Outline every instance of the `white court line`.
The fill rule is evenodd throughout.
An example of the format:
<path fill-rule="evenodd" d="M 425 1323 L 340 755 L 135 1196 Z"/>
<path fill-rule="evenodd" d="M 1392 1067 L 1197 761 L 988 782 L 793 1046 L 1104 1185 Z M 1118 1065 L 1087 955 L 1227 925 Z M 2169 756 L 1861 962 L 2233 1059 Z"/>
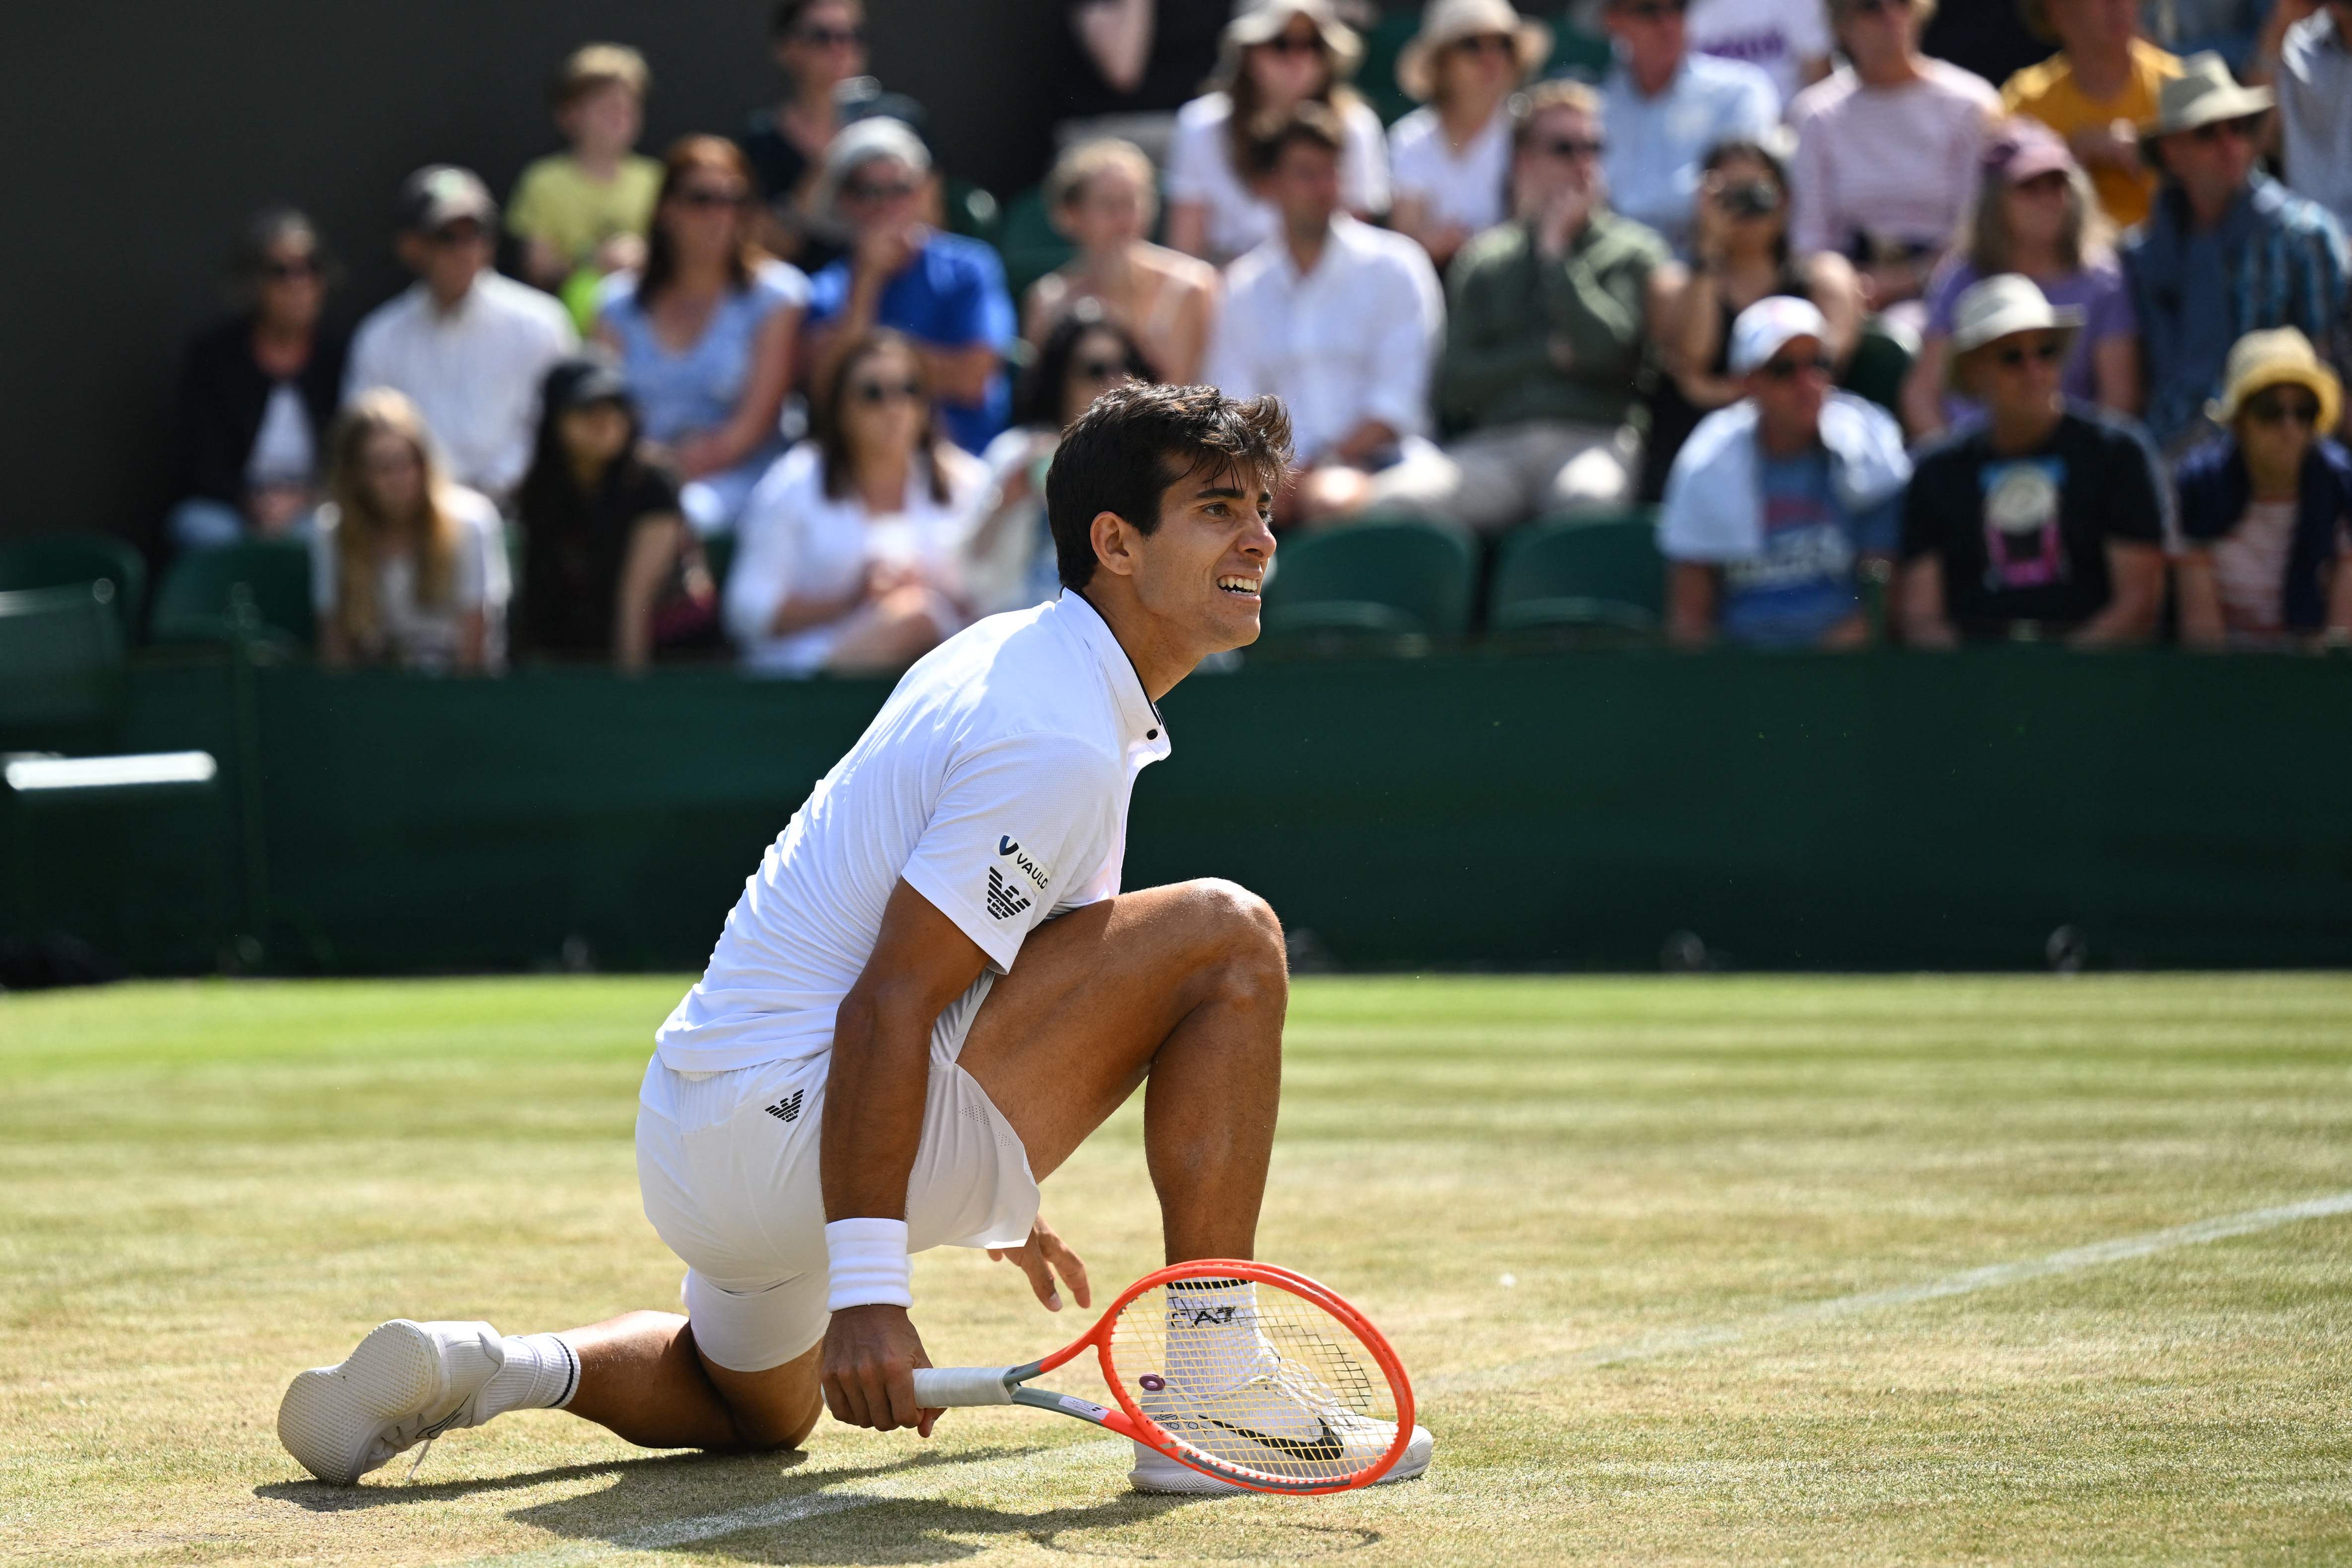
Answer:
<path fill-rule="evenodd" d="M 2289 1205 L 2251 1210 L 2053 1253 L 2039 1258 L 1979 1268 L 1922 1283 L 1802 1303 L 1765 1314 L 1746 1325 L 1725 1325 L 1658 1335 L 1624 1344 L 1429 1380 L 1425 1392 L 1448 1393 L 1524 1386 L 1531 1377 L 1580 1366 L 1610 1366 L 1729 1343 L 1798 1323 L 1833 1319 L 1984 1290 L 2144 1258 L 2172 1249 L 2248 1235 L 2305 1220 L 2352 1213 L 2352 1191 Z M 722 1512 L 652 1524 L 606 1540 L 575 1542 L 477 1561 L 467 1568 L 564 1568 L 619 1551 L 661 1551 L 888 1501 L 934 1497 L 943 1480 L 958 1486 L 1009 1480 L 1060 1468 L 1083 1457 L 1125 1457 L 1129 1446 L 1121 1441 L 1078 1443 L 1003 1459 L 934 1465 L 854 1483 L 856 1490 L 811 1492 Z"/>

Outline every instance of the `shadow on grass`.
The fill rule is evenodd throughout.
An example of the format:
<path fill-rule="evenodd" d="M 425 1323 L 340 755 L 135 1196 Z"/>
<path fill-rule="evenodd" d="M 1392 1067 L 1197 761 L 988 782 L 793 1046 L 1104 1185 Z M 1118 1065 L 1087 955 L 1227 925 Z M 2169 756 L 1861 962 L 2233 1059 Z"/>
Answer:
<path fill-rule="evenodd" d="M 311 1512 L 329 1513 L 429 1503 L 483 1493 L 534 1488 L 548 1483 L 640 1471 L 674 1475 L 686 1468 L 703 1471 L 739 1468 L 747 1480 L 762 1471 L 792 1469 L 804 1463 L 809 1456 L 800 1449 L 753 1455 L 715 1455 L 684 1451 L 460 1479 L 403 1484 L 395 1479 L 372 1485 L 341 1487 L 311 1479 L 258 1485 L 252 1489 L 257 1498 L 291 1503 Z M 395 1478 L 404 1467 L 394 1465 L 380 1474 Z M 832 1472 L 837 1476 L 862 1472 Z"/>

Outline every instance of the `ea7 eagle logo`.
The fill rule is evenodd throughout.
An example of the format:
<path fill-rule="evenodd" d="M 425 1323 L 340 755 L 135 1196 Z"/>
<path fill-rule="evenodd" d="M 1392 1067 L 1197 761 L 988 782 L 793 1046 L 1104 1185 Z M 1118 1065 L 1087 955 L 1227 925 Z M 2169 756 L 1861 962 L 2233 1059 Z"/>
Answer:
<path fill-rule="evenodd" d="M 1008 881 L 1000 869 L 992 866 L 988 872 L 988 888 L 985 900 L 988 911 L 993 919 L 1003 921 L 1030 908 L 1033 901 L 1013 884 Z"/>
<path fill-rule="evenodd" d="M 1051 879 L 1048 872 L 1034 858 L 1022 853 L 1020 843 L 1007 836 L 1000 836 L 999 853 L 1001 858 L 1011 858 L 1016 867 L 1040 893 L 1046 889 Z"/>

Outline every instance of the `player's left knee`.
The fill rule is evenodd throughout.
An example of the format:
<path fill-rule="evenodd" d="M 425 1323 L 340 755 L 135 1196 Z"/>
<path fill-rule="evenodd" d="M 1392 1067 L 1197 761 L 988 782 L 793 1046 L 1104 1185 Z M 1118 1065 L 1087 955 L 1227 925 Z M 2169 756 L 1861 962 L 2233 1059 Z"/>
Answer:
<path fill-rule="evenodd" d="M 1218 981 L 1227 990 L 1246 993 L 1249 997 L 1277 1000 L 1287 995 L 1286 952 L 1280 921 L 1267 900 L 1240 885 L 1221 879 L 1209 879 L 1194 884 L 1212 928 Z"/>

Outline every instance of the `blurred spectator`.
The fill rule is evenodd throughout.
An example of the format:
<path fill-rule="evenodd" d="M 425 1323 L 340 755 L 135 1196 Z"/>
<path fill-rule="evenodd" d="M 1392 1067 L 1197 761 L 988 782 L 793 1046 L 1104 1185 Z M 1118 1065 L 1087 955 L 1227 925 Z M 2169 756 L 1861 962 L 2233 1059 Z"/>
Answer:
<path fill-rule="evenodd" d="M 1731 369 L 1731 325 L 1741 312 L 1765 298 L 1783 295 L 1811 301 L 1825 318 L 1824 347 L 1834 365 L 1845 363 L 1855 344 L 1862 316 L 1859 289 L 1850 263 L 1832 252 L 1798 258 L 1788 238 L 1789 182 L 1783 162 L 1756 141 L 1734 140 L 1717 144 L 1706 156 L 1695 206 L 1693 259 L 1689 268 L 1661 268 L 1654 282 L 1654 308 L 1661 372 L 1653 388 L 1640 495 L 1646 501 L 1660 498 L 1677 451 L 1703 416 L 1746 395 L 1742 375 Z"/>
<path fill-rule="evenodd" d="M 2141 332 L 2147 426 L 2158 443 L 2175 455 L 2210 432 L 2201 420 L 2208 401 L 2220 397 L 2229 347 L 2247 332 L 2288 324 L 2303 330 L 2332 363 L 2342 361 L 2347 258 L 2344 232 L 2326 210 L 2285 190 L 2256 167 L 2271 92 L 2236 85 L 2219 56 L 2205 53 L 2184 62 L 2184 76 L 2164 84 L 2156 120 L 2143 130 L 2165 180 L 2149 222 L 2126 239 L 2123 259 Z"/>
<path fill-rule="evenodd" d="M 1016 392 L 1014 426 L 996 439 L 984 456 L 995 492 L 995 503 L 967 545 L 965 572 L 971 605 L 980 616 L 1024 607 L 1054 596 L 1059 587 L 1055 550 L 1046 516 L 1045 479 L 1064 432 L 1102 393 L 1118 384 L 1158 380 L 1143 344 L 1091 299 L 1079 300 L 1054 324 Z"/>
<path fill-rule="evenodd" d="M 2057 637 L 2085 645 L 2141 641 L 2155 626 L 2162 594 L 2164 545 L 2170 535 L 2171 497 L 2153 451 L 2137 428 L 2112 416 L 2066 402 L 2061 390 L 2062 366 L 2080 313 L 2053 309 L 2031 280 L 2011 273 L 1974 285 L 1958 302 L 1952 341 L 1954 379 L 1987 408 L 1987 423 L 1920 454 L 1905 506 L 1902 624 L 1908 642 L 1948 647 L 1959 640 Z"/>
<path fill-rule="evenodd" d="M 1385 140 L 1378 115 L 1346 83 L 1362 58 L 1360 37 L 1337 18 L 1327 0 L 1253 0 L 1226 26 L 1211 89 L 1180 110 L 1165 171 L 1170 208 L 1166 240 L 1176 248 L 1221 265 L 1273 237 L 1280 229 L 1279 215 L 1259 192 L 1261 139 L 1303 102 L 1318 100 L 1339 115 L 1345 142 L 1341 168 L 1343 205 L 1360 218 L 1383 214 L 1391 205 Z"/>
<path fill-rule="evenodd" d="M 1833 45 L 1822 0 L 1691 0 L 1686 21 L 1691 49 L 1699 54 L 1755 64 L 1772 79 L 1780 103 L 1785 105 L 1801 90 L 1830 74 Z"/>
<path fill-rule="evenodd" d="M 417 170 L 404 184 L 400 205 L 398 254 L 420 280 L 366 317 L 354 337 L 345 382 L 346 402 L 376 386 L 398 389 L 416 406 L 449 463 L 451 478 L 501 500 L 511 492 L 530 459 L 540 385 L 548 367 L 577 348 L 578 337 L 563 307 L 544 293 L 490 270 L 496 206 L 478 176 L 464 169 L 438 163 Z"/>
<path fill-rule="evenodd" d="M 1343 212 L 1339 172 L 1344 132 L 1327 105 L 1301 103 L 1269 139 L 1266 190 L 1282 216 L 1283 232 L 1233 263 L 1207 360 L 1208 382 L 1235 398 L 1278 395 L 1289 407 L 1299 477 L 1279 521 L 1308 521 L 1357 510 L 1366 498 L 1368 477 L 1418 452 L 1437 457 L 1427 439 L 1429 372 L 1444 330 L 1444 303 L 1428 256 L 1408 238 L 1362 223 Z"/>
<path fill-rule="evenodd" d="M 1919 26 L 1934 9 L 1933 0 L 1829 0 L 1830 19 L 1850 64 L 1799 95 L 1789 113 L 1799 138 L 1792 168 L 1795 199 L 1792 240 L 1801 254 L 1832 249 L 1850 257 L 1860 272 L 1866 306 L 1874 311 L 1916 299 L 1969 207 L 1989 120 L 1997 110 L 1998 94 L 1980 78 L 1917 52 Z"/>
<path fill-rule="evenodd" d="M 2231 352 L 2227 389 L 2213 416 L 2225 433 L 2188 458 L 2179 474 L 2181 549 L 2176 567 L 2183 642 L 2199 647 L 2281 647 L 2323 636 L 2337 643 L 2352 637 L 2352 573 L 2344 563 L 2352 548 L 2352 456 L 2327 435 L 2342 416 L 2342 383 L 2294 328 L 2248 333 Z"/>
<path fill-rule="evenodd" d="M 331 665 L 390 664 L 420 669 L 471 672 L 497 668 L 503 663 L 509 571 L 499 511 L 486 496 L 446 479 L 420 410 L 401 392 L 383 386 L 351 398 L 331 437 L 328 504 L 320 508 L 311 559 L 320 658 Z"/>
<path fill-rule="evenodd" d="M 535 458 L 518 495 L 524 545 L 516 640 L 527 653 L 548 657 L 609 660 L 624 672 L 644 668 L 658 643 L 679 641 L 715 628 L 717 595 L 683 520 L 676 481 L 647 458 L 626 381 L 619 370 L 600 357 L 560 362 L 546 379 Z"/>
<path fill-rule="evenodd" d="M 898 331 L 878 331 L 864 334 L 835 357 L 814 410 L 817 437 L 793 448 L 763 479 L 745 512 L 741 542 L 724 591 L 724 620 L 750 670 L 782 675 L 874 672 L 899 669 L 968 622 L 958 571 L 975 513 L 988 495 L 984 465 L 942 437 L 923 388 L 921 351 Z"/>
<path fill-rule="evenodd" d="M 752 237 L 755 187 L 740 147 L 719 136 L 682 138 L 666 154 L 646 263 L 641 276 L 616 275 L 604 289 L 597 335 L 619 356 L 652 441 L 681 481 L 684 513 L 698 532 L 708 534 L 731 529 L 754 484 L 787 447 L 779 422 L 793 379 L 793 357 L 811 285 L 803 273 L 759 250 Z"/>
<path fill-rule="evenodd" d="M 1993 83 L 2007 81 L 2014 73 L 2050 56 L 2052 45 L 2032 36 L 2015 0 L 1959 0 L 1940 8 L 1927 22 L 1921 37 L 1922 51 Z"/>
<path fill-rule="evenodd" d="M 920 104 L 902 93 L 884 91 L 868 74 L 864 8 L 858 0 L 778 0 L 771 14 L 769 33 L 772 54 L 784 79 L 784 95 L 774 107 L 755 110 L 737 138 L 751 165 L 765 205 L 761 241 L 769 250 L 813 273 L 844 254 L 847 242 L 835 219 L 814 198 L 826 152 L 844 125 L 880 114 L 924 131 L 928 117 Z"/>
<path fill-rule="evenodd" d="M 1076 145 L 1061 155 L 1044 186 L 1053 221 L 1080 249 L 1076 259 L 1034 283 L 1024 303 L 1024 337 L 1033 344 L 1042 342 L 1082 301 L 1095 302 L 1102 315 L 1134 334 L 1171 382 L 1189 384 L 1199 377 L 1220 284 L 1215 270 L 1194 258 L 1148 241 L 1158 199 L 1152 167 L 1138 146 L 1122 141 L 1098 141 Z"/>
<path fill-rule="evenodd" d="M 1664 241 L 1647 228 L 1610 210 L 1601 161 L 1605 151 L 1598 96 L 1580 83 L 1547 81 L 1529 89 L 1514 127 L 1515 221 L 1480 236 L 1465 247 L 1453 272 L 1447 333 L 1437 370 L 1437 406 L 1448 427 L 1464 432 L 1444 448 L 1380 475 L 1373 499 L 1444 515 L 1485 531 L 1507 527 L 1540 510 L 1606 510 L 1632 499 L 1639 459 L 1640 437 L 1631 424 L 1648 330 L 1645 315 L 1653 272 L 1668 259 Z"/>
<path fill-rule="evenodd" d="M 1389 131 L 1389 153 L 1394 197 L 1391 226 L 1419 242 L 1442 270 L 1470 237 L 1505 220 L 1507 215 L 1510 144 L 1509 96 L 1549 58 L 1553 36 L 1549 26 L 1519 17 L 1508 0 L 1433 0 L 1398 61 L 1397 80 L 1407 94 L 1427 105 L 1402 117 Z"/>
<path fill-rule="evenodd" d="M 833 262 L 812 280 L 809 313 L 812 384 L 835 380 L 835 357 L 878 326 L 893 329 L 910 338 L 950 436 L 968 451 L 980 452 L 1006 425 L 1011 392 L 1002 361 L 1015 338 L 1013 308 L 996 252 L 985 243 L 939 231 L 924 220 L 932 184 L 929 153 L 919 137 L 900 121 L 877 116 L 846 126 L 829 151 L 816 194 L 820 209 L 838 214 L 854 236 L 853 254 Z"/>
<path fill-rule="evenodd" d="M 1701 646 L 1715 640 L 1765 647 L 1856 647 L 1872 633 L 1858 588 L 1864 570 L 1886 571 L 1899 542 L 1901 500 L 1911 468 L 1897 423 L 1875 404 L 1833 388 L 1827 320 L 1804 300 L 1774 295 L 1748 307 L 1733 324 L 1730 366 L 1743 386 L 1742 399 L 1706 416 L 1676 458 L 1659 521 L 1659 545 L 1668 563 L 1668 633 L 1679 646 Z"/>
<path fill-rule="evenodd" d="M 173 495 L 165 531 L 172 545 L 182 550 L 233 543 L 247 536 L 273 537 L 304 529 L 317 502 L 326 436 L 341 395 L 346 342 L 320 322 L 333 267 L 308 217 L 282 206 L 257 215 L 241 236 L 231 275 L 233 314 L 198 333 L 187 346 L 178 391 L 173 450 Z"/>
<path fill-rule="evenodd" d="M 556 125 L 569 144 L 569 152 L 541 158 L 525 168 L 510 200 L 506 226 L 522 242 L 521 271 L 529 281 L 564 297 L 583 326 L 593 321 L 594 280 L 643 264 L 646 237 L 662 174 L 656 160 L 635 153 L 649 79 L 644 58 L 633 47 L 593 43 L 576 51 L 565 62 L 551 93 Z"/>
<path fill-rule="evenodd" d="M 1602 86 L 1601 107 L 1610 143 L 1604 161 L 1610 201 L 1616 211 L 1655 230 L 1680 252 L 1687 251 L 1701 160 L 1707 149 L 1725 140 L 1760 140 L 1777 126 L 1781 107 L 1769 78 L 1758 67 L 1689 52 L 1683 0 L 1608 0 L 1602 19 L 1615 44 L 1616 62 Z"/>
<path fill-rule="evenodd" d="M 1096 140 L 1117 139 L 1137 143 L 1156 164 L 1164 161 L 1174 128 L 1176 110 L 1193 95 L 1213 68 L 1223 28 L 1231 12 L 1229 0 L 1062 0 L 1066 24 L 1051 80 L 1058 96 L 1055 144 L 1065 150 Z"/>
<path fill-rule="evenodd" d="M 2340 225 L 2352 221 L 2352 0 L 2331 0 L 2286 31 L 2274 79 L 2280 122 L 2280 139 L 2284 181 L 2295 193 L 2326 208 Z M 2294 7 L 2283 0 L 2278 14 L 2284 16 Z"/>
<path fill-rule="evenodd" d="M 2161 83 L 2180 74 L 2179 59 L 2138 36 L 2138 0 L 2020 0 L 2036 34 L 2062 42 L 2063 51 L 2010 78 L 2000 94 L 2006 112 L 2037 120 L 2061 135 L 2091 177 L 2102 205 L 2118 229 L 2145 221 L 2157 184 L 2139 151 L 2137 126 L 2154 116 Z"/>
<path fill-rule="evenodd" d="M 2285 26 L 2325 0 L 2141 0 L 2142 28 L 2154 43 L 2177 56 L 2209 51 L 2221 53 L 2232 70 L 2250 79 L 2269 80 L 2268 68 L 2277 64 L 2279 36 Z"/>
<path fill-rule="evenodd" d="M 2011 121 L 1988 147 L 1979 196 L 1963 248 L 1947 258 L 1929 284 L 1924 340 L 1902 395 L 1905 416 L 1914 437 L 1932 436 L 1956 421 L 1980 417 L 1980 411 L 1949 390 L 1948 374 L 1954 308 L 1960 295 L 1984 278 L 2015 272 L 2032 279 L 2052 304 L 2082 311 L 2085 328 L 2074 337 L 2061 381 L 2065 396 L 2126 414 L 2137 414 L 2140 398 L 2137 323 L 2106 220 L 2084 173 L 2055 133 L 2034 120 Z"/>

